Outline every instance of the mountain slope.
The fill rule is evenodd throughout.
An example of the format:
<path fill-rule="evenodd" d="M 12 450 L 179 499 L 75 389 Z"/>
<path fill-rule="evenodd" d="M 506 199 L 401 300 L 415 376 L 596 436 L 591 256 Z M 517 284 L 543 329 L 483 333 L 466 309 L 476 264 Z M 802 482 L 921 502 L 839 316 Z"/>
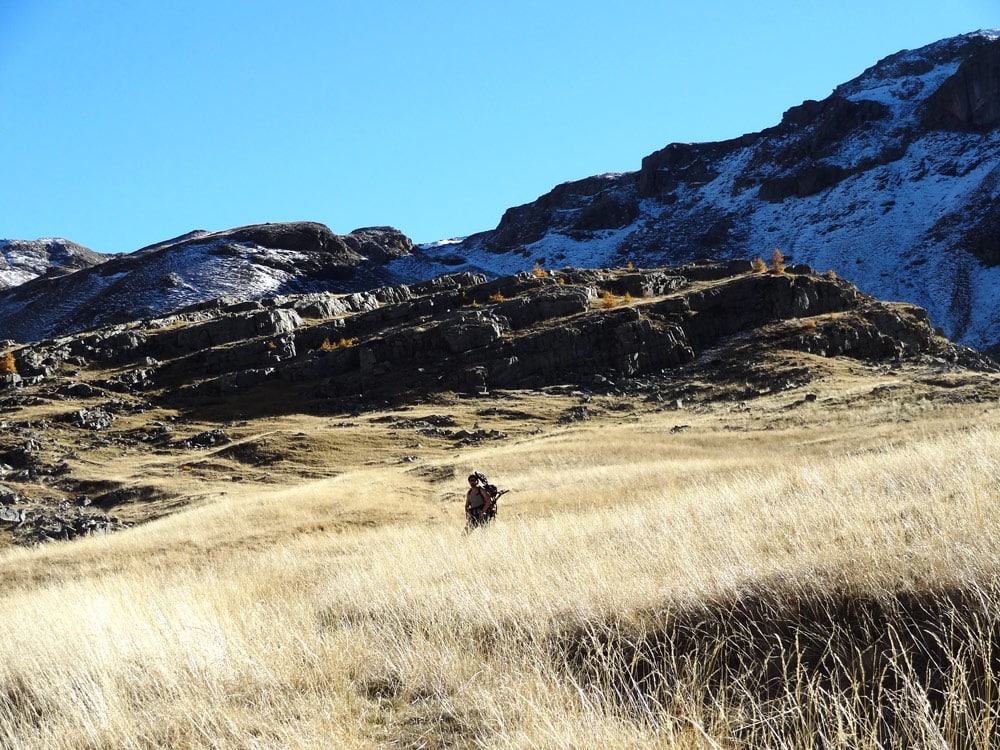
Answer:
<path fill-rule="evenodd" d="M 335 235 L 322 225 L 307 223 L 260 225 L 213 233 L 194 232 L 61 278 L 40 278 L 0 293 L 0 338 L 28 341 L 110 323 L 155 317 L 221 296 L 248 300 L 296 292 L 358 292 L 379 286 L 415 283 L 454 270 L 500 276 L 540 266 L 597 268 L 626 264 L 649 267 L 683 264 L 699 258 L 731 259 L 768 258 L 776 247 L 790 260 L 837 273 L 879 299 L 905 301 L 925 308 L 950 339 L 996 354 L 1000 346 L 1000 32 L 978 32 L 891 55 L 820 101 L 807 101 L 788 110 L 776 127 L 716 143 L 672 144 L 644 158 L 639 171 L 595 176 L 560 185 L 531 203 L 507 210 L 495 230 L 417 248 L 398 231 L 382 227 Z"/>
<path fill-rule="evenodd" d="M 505 273 L 533 264 L 599 266 L 632 262 L 647 266 L 685 262 L 700 257 L 728 258 L 769 257 L 776 247 L 793 260 L 837 272 L 878 298 L 905 300 L 925 307 L 951 338 L 985 350 L 1000 344 L 1000 135 L 1000 33 L 979 32 L 891 55 L 820 101 L 808 101 L 787 111 L 777 127 L 724 142 L 670 145 L 644 159 L 638 172 L 597 176 L 559 186 L 530 204 L 508 209 L 496 229 L 457 242 L 426 248 L 428 267 L 442 260 L 466 259 L 454 268 Z M 412 257 L 392 264 L 408 274 L 416 273 Z"/>
<path fill-rule="evenodd" d="M 16 286 L 46 274 L 56 275 L 79 269 L 87 268 L 106 261 L 110 256 L 102 255 L 82 246 L 63 239 L 40 239 L 32 241 L 22 240 L 0 240 L 0 290 Z"/>
<path fill-rule="evenodd" d="M 336 235 L 323 225 L 310 222 L 253 225 L 220 232 L 193 232 L 127 254 L 110 258 L 99 265 L 57 278 L 40 277 L 0 293 L 0 338 L 28 341 L 104 325 L 160 316 L 183 307 L 221 297 L 250 300 L 273 294 L 324 291 L 350 278 L 364 286 L 369 285 L 378 262 L 409 252 L 412 242 L 392 228 L 359 229 L 347 235 Z"/>

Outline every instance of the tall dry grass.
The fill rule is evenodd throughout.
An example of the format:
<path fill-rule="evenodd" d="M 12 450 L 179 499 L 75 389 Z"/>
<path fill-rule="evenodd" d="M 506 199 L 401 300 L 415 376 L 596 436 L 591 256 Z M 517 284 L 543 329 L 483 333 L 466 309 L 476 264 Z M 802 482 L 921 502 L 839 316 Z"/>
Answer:
<path fill-rule="evenodd" d="M 981 427 L 950 425 L 946 431 L 802 446 L 802 433 L 674 436 L 652 425 L 614 425 L 440 460 L 488 466 L 515 487 L 495 527 L 464 536 L 458 492 L 382 466 L 268 495 L 239 494 L 116 536 L 3 555 L 0 569 L 15 581 L 2 595 L 0 654 L 0 740 L 8 748 L 615 747 L 766 747 L 991 746 L 994 740 L 999 607 L 997 578 L 1000 429 L 986 420 Z"/>

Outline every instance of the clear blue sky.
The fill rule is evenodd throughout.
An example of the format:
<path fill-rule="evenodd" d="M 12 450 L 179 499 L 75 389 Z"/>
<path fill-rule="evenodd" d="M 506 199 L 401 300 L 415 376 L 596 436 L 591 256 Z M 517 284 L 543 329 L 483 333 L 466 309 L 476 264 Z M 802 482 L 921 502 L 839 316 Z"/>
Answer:
<path fill-rule="evenodd" d="M 636 170 L 643 156 L 672 142 L 720 140 L 775 125 L 788 107 L 822 97 L 886 55 L 978 29 L 1000 27 L 1000 5 L 993 0 L 843 0 L 834 3 L 641 0 L 508 0 L 502 3 L 471 0 L 163 0 L 0 0 L 0 238 L 63 237 L 107 253 L 127 251 L 195 229 L 215 230 L 264 221 L 315 220 L 342 234 L 360 226 L 392 224 L 419 242 L 493 229 L 505 209 L 531 200 L 562 182 L 604 172 Z"/>

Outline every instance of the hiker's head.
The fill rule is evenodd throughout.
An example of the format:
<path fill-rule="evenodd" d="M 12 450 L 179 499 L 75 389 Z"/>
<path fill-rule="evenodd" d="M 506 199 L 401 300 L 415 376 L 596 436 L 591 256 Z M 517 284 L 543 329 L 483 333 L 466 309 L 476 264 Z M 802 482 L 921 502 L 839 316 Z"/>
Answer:
<path fill-rule="evenodd" d="M 474 474 L 470 475 L 469 474 L 468 480 L 470 484 L 470 485 L 474 485 L 478 484 L 479 480 L 477 476 Z"/>

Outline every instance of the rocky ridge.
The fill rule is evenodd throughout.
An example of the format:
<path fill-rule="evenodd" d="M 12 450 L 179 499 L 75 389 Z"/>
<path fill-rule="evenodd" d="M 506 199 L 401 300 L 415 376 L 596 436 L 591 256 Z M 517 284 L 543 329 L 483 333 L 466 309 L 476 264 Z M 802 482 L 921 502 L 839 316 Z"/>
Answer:
<path fill-rule="evenodd" d="M 291 222 L 245 226 L 220 232 L 196 231 L 119 256 L 95 256 L 101 260 L 68 275 L 44 275 L 0 292 L 0 338 L 28 341 L 111 324 L 159 316 L 187 306 L 225 297 L 251 300 L 277 294 L 319 292 L 347 283 L 364 288 L 379 283 L 381 263 L 408 254 L 413 246 L 409 239 L 390 227 L 363 228 L 346 235 L 336 235 L 327 226 L 313 222 Z"/>
<path fill-rule="evenodd" d="M 880 303 L 834 275 L 819 275 L 803 265 L 781 273 L 754 272 L 749 261 L 693 263 L 678 267 L 643 270 L 584 270 L 526 272 L 496 279 L 464 272 L 442 276 L 423 283 L 382 288 L 346 295 L 323 293 L 284 295 L 248 301 L 223 298 L 181 309 L 171 315 L 33 343 L 15 350 L 19 376 L 41 383 L 66 365 L 116 367 L 117 375 L 101 385 L 114 391 L 182 395 L 231 393 L 263 383 L 313 387 L 325 398 L 395 398 L 442 389 L 473 392 L 636 377 L 687 363 L 726 337 L 753 331 L 780 320 L 810 320 L 782 345 L 819 355 L 887 359 L 934 352 L 988 369 L 992 361 L 938 337 L 923 310 L 912 305 Z"/>

